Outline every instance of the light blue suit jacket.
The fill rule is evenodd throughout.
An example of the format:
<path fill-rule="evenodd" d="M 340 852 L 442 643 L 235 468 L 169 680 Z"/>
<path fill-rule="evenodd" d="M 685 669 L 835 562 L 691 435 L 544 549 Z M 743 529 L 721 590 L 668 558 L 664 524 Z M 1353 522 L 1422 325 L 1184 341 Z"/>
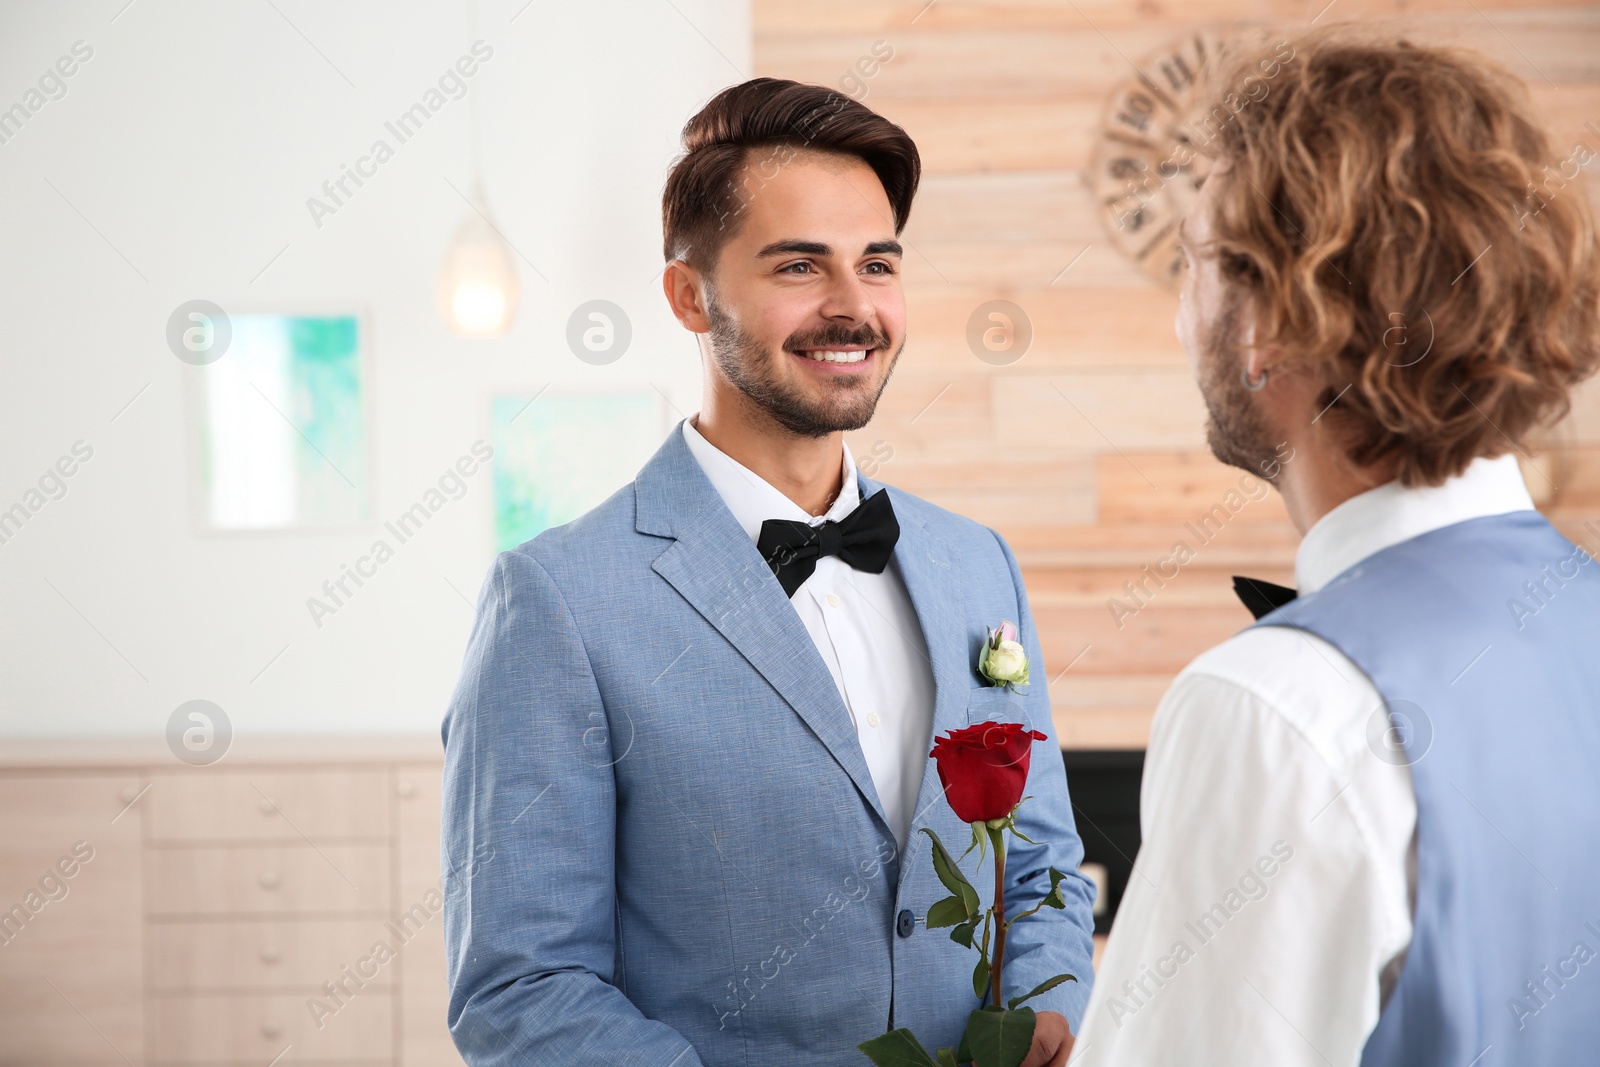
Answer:
<path fill-rule="evenodd" d="M 688 450 L 679 425 L 635 480 L 588 514 L 499 556 L 482 589 L 476 624 L 446 719 L 443 824 L 450 1029 L 468 1063 L 688 1067 L 866 1064 L 855 1045 L 894 1026 L 910 1026 L 928 1048 L 956 1044 L 977 999 L 970 979 L 978 954 L 919 922 L 946 892 L 933 874 L 927 825 L 959 856 L 971 834 L 943 799 L 933 760 L 927 760 L 906 852 L 899 855 L 844 703 L 821 656 L 771 571 Z M 924 632 L 935 679 L 934 734 L 988 720 L 1027 723 L 1051 736 L 1036 744 L 1019 825 L 1038 845 L 1017 841 L 1007 857 L 1007 912 L 1029 909 L 1048 888 L 1048 866 L 1067 872 L 1065 910 L 1043 909 L 1010 931 L 1004 979 L 1008 999 L 1063 971 L 1079 977 L 1031 1003 L 1064 1013 L 1076 1032 L 1089 996 L 1093 886 L 1075 872 L 1082 856 L 1051 720 L 1044 663 L 1014 556 L 993 530 L 888 487 L 902 531 L 894 555 Z M 975 667 L 986 626 L 1017 620 L 1034 679 L 1019 695 L 988 686 Z M 977 868 L 973 852 L 964 869 L 986 904 L 994 891 L 992 856 Z M 896 933 L 902 909 L 919 919 L 907 938 Z M 863 498 L 881 487 L 862 475 Z"/>

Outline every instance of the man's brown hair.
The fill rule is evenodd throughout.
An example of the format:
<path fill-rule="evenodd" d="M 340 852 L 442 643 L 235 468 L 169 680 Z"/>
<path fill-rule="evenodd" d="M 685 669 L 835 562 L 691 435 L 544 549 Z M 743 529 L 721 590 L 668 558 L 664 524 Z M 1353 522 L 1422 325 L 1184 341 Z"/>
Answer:
<path fill-rule="evenodd" d="M 1520 81 L 1472 52 L 1369 39 L 1331 27 L 1297 41 L 1287 63 L 1228 63 L 1214 87 L 1233 94 L 1226 120 L 1205 152 L 1227 159 L 1213 224 L 1222 270 L 1257 313 L 1258 344 L 1280 343 L 1290 359 L 1321 373 L 1328 384 L 1318 404 L 1350 459 L 1359 466 L 1386 466 L 1406 486 L 1439 484 L 1478 457 L 1520 448 L 1528 432 L 1567 413 L 1570 389 L 1600 365 L 1600 261 L 1594 220 L 1578 168 L 1598 153 L 1582 144 L 1560 159 L 1553 152 Z"/>
<path fill-rule="evenodd" d="M 682 135 L 684 152 L 671 169 L 662 196 L 665 259 L 680 259 L 709 274 L 723 245 L 736 234 L 743 209 L 798 151 L 809 150 L 859 158 L 877 174 L 892 207 L 894 232 L 898 235 L 907 221 L 920 176 L 920 155 L 903 129 L 854 100 L 826 87 L 759 77 L 721 91 L 685 125 Z"/>

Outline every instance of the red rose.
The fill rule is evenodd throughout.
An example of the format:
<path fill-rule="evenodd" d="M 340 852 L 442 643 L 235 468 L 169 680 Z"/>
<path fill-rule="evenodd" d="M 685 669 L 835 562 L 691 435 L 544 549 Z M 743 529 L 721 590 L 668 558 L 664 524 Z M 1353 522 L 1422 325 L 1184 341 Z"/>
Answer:
<path fill-rule="evenodd" d="M 960 820 L 970 823 L 1007 817 L 1021 799 L 1029 770 L 1032 741 L 1048 739 L 1046 734 L 1020 725 L 986 722 L 949 732 L 946 737 L 936 738 L 930 756 L 934 759 L 948 801 Z"/>

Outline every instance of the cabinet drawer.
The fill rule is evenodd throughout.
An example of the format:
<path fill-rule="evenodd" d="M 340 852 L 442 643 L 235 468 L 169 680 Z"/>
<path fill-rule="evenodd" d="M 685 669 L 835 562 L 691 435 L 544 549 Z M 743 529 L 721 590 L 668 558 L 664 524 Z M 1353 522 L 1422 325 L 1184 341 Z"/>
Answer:
<path fill-rule="evenodd" d="M 371 957 L 374 944 L 380 941 L 392 948 L 396 938 L 379 918 L 360 920 L 291 919 L 280 920 L 189 921 L 152 923 L 147 933 L 148 971 L 152 989 L 163 992 L 212 991 L 228 989 L 321 988 L 324 982 L 340 979 L 344 967 L 357 968 L 360 961 Z M 390 968 L 382 967 L 368 982 L 369 987 L 393 984 Z"/>
<path fill-rule="evenodd" d="M 325 995 L 308 998 L 305 993 L 249 996 L 177 995 L 151 997 L 148 1002 L 147 1059 L 153 1063 L 215 1063 L 219 1061 L 266 1064 L 292 1046 L 283 1064 L 313 1061 L 386 1059 L 393 1055 L 393 1002 L 389 990 L 369 985 L 341 997 L 343 1004 Z M 321 1004 L 324 1010 L 312 1011 L 315 1004 Z"/>
<path fill-rule="evenodd" d="M 141 927 L 142 922 L 140 804 L 134 803 L 142 786 L 136 775 L 116 773 L 10 774 L 0 774 L 0 997 L 0 1064 L 33 1067 L 97 1064 L 108 1058 L 125 1067 L 112 1046 L 135 1054 L 143 1042 Z M 83 1024 L 84 1015 L 93 1019 L 100 1032 Z"/>
<path fill-rule="evenodd" d="M 153 916 L 214 915 L 265 915 L 387 913 L 390 905 L 390 850 L 386 845 L 308 844 L 293 845 L 222 847 L 154 847 L 147 850 L 148 880 L 147 914 Z"/>
<path fill-rule="evenodd" d="M 285 840 L 292 841 L 388 837 L 390 832 L 388 775 L 386 771 L 224 772 L 198 771 L 153 775 L 151 790 L 144 801 L 152 841 L 248 840 Z"/>

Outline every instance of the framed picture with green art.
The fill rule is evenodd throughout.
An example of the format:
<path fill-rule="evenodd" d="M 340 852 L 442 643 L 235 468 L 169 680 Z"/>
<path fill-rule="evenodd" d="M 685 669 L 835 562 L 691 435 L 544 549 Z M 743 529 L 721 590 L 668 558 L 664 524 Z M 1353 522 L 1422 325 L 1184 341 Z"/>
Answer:
<path fill-rule="evenodd" d="M 186 371 L 193 440 L 193 511 L 197 527 L 210 532 L 251 532 L 325 529 L 363 525 L 370 513 L 368 428 L 370 424 L 365 318 L 355 311 L 305 312 L 252 311 L 229 314 L 230 342 L 221 357 Z"/>
<path fill-rule="evenodd" d="M 496 552 L 511 549 L 545 530 L 572 521 L 629 483 L 660 446 L 669 428 L 661 395 L 649 386 L 600 391 L 564 392 L 551 388 L 533 394 L 496 396 L 491 401 L 494 491 L 494 532 Z"/>

